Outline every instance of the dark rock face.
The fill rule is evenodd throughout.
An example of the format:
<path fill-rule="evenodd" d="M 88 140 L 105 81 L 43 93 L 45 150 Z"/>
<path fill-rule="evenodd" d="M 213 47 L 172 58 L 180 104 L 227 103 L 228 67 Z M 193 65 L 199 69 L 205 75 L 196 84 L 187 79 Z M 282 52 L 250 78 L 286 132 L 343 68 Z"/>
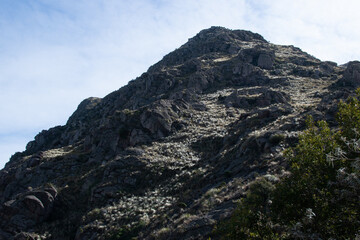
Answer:
<path fill-rule="evenodd" d="M 142 127 L 150 131 L 152 135 L 161 138 L 169 135 L 171 131 L 172 122 L 179 117 L 177 115 L 172 109 L 172 104 L 168 101 L 164 100 L 160 100 L 159 103 L 143 112 L 140 116 L 140 120 Z"/>
<path fill-rule="evenodd" d="M 253 89 L 249 91 L 242 91 L 236 90 L 225 99 L 226 106 L 231 106 L 240 108 L 263 107 L 269 106 L 270 105 L 279 103 L 286 104 L 289 102 L 290 98 L 286 93 L 278 91 L 274 91 L 261 88 Z"/>
<path fill-rule="evenodd" d="M 353 61 L 348 63 L 345 71 L 343 77 L 343 81 L 344 83 L 354 87 L 359 87 L 360 85 L 360 62 L 358 61 Z"/>
<path fill-rule="evenodd" d="M 42 190 L 32 191 L 28 191 L 24 193 L 19 194 L 12 199 L 4 203 L 0 209 L 0 215 L 2 219 L 0 222 L 3 231 L 8 232 L 15 232 L 26 231 L 48 219 L 53 209 L 53 203 L 56 198 L 57 194 L 57 190 L 53 187 L 49 187 Z M 15 239 L 20 239 L 20 235 L 16 235 Z"/>
<path fill-rule="evenodd" d="M 270 55 L 266 53 L 261 53 L 258 58 L 257 63 L 258 66 L 265 69 L 272 69 L 274 61 L 274 58 L 275 54 Z"/>
<path fill-rule="evenodd" d="M 334 63 L 321 61 L 293 46 L 280 46 L 269 43 L 259 35 L 246 31 L 214 27 L 202 31 L 182 46 L 151 67 L 148 71 L 125 86 L 103 98 L 89 98 L 82 101 L 65 126 L 59 126 L 40 132 L 27 146 L 26 151 L 14 154 L 4 169 L 0 171 L 0 239 L 110 239 L 125 234 L 143 239 L 208 239 L 215 223 L 230 216 L 236 206 L 235 201 L 243 196 L 249 184 L 259 176 L 275 180 L 287 174 L 287 165 L 282 156 L 282 151 L 296 142 L 299 132 L 304 128 L 306 115 L 312 115 L 318 120 L 326 118 L 330 122 L 334 122 L 333 116 L 339 99 L 343 99 L 351 95 L 360 82 L 360 63 L 355 61 L 347 64 L 345 68 Z"/>

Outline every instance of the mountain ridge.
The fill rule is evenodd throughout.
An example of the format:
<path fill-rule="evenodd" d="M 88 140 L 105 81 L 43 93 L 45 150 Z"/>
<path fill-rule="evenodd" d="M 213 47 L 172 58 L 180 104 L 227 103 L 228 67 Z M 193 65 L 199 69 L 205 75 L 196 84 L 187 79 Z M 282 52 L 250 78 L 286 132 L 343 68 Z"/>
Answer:
<path fill-rule="evenodd" d="M 41 132 L 27 146 L 25 152 L 14 154 L 0 174 L 0 238 L 21 239 L 19 234 L 46 239 L 104 239 L 115 236 L 123 229 L 131 230 L 141 239 L 207 239 L 216 223 L 221 220 L 229 217 L 236 206 L 236 201 L 244 195 L 250 183 L 260 176 L 276 181 L 281 177 L 289 174 L 282 153 L 285 148 L 294 144 L 300 131 L 304 128 L 304 118 L 310 114 L 316 119 L 326 119 L 335 126 L 333 114 L 336 110 L 337 101 L 354 93 L 354 88 L 360 85 L 360 63 L 355 61 L 341 67 L 332 62 L 323 62 L 293 46 L 282 46 L 267 42 L 261 35 L 241 30 L 231 30 L 220 27 L 213 27 L 202 31 L 176 50 L 170 53 L 140 76 L 123 87 L 102 98 L 90 98 L 83 100 L 64 126 L 58 126 Z"/>

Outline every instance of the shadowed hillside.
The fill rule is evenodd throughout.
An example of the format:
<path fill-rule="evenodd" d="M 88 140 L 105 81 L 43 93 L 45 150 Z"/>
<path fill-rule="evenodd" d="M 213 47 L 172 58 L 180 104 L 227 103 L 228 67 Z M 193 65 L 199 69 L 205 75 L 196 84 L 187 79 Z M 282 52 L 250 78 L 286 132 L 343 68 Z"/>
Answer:
<path fill-rule="evenodd" d="M 250 184 L 260 176 L 275 183 L 282 177 L 289 174 L 288 165 L 283 156 L 283 150 L 297 143 L 299 134 L 305 127 L 305 119 L 309 114 L 316 120 L 327 120 L 331 127 L 336 127 L 335 114 L 339 100 L 344 99 L 353 94 L 356 87 L 360 85 L 360 62 L 351 62 L 341 67 L 332 62 L 323 62 L 293 46 L 282 46 L 269 43 L 261 35 L 247 31 L 214 27 L 202 31 L 183 45 L 166 56 L 139 77 L 103 98 L 89 98 L 82 101 L 65 126 L 58 126 L 41 132 L 27 146 L 24 152 L 14 154 L 0 174 L 0 239 L 132 239 L 208 239 L 217 223 L 230 217 L 236 207 L 238 200 L 245 196 Z"/>

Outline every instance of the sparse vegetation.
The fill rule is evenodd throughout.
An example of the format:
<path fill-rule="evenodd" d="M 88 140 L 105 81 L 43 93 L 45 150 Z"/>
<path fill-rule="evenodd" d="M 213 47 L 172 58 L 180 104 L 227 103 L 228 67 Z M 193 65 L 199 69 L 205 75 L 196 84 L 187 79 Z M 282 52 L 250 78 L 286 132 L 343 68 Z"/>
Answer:
<path fill-rule="evenodd" d="M 273 134 L 275 135 L 271 135 L 269 139 L 269 141 L 270 143 L 275 145 L 281 142 L 285 139 L 285 135 L 283 134 Z"/>
<path fill-rule="evenodd" d="M 114 230 L 110 233 L 109 234 L 107 239 L 112 240 L 135 240 L 139 239 L 137 237 L 141 229 L 145 227 L 145 225 L 144 223 L 140 221 L 140 222 L 132 226 L 126 225 L 123 226 L 118 228 L 119 229 Z"/>
<path fill-rule="evenodd" d="M 177 206 L 180 208 L 186 208 L 187 206 L 187 204 L 183 202 L 179 202 L 178 204 L 177 202 Z"/>
<path fill-rule="evenodd" d="M 101 209 L 97 208 L 95 208 L 89 212 L 86 217 L 87 221 L 93 221 L 102 217 L 101 213 Z"/>

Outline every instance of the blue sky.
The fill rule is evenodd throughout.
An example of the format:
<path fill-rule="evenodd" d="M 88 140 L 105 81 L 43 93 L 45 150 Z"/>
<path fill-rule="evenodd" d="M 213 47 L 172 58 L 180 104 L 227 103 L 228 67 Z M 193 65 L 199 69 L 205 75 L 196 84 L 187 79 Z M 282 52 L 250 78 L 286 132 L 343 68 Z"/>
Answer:
<path fill-rule="evenodd" d="M 349 0 L 336 1 L 332 0 L 300 0 L 296 1 L 280 0 L 153 0 L 30 0 L 0 0 L 0 165 L 0 169 L 14 152 L 24 150 L 27 142 L 43 129 L 65 124 L 68 118 L 83 99 L 91 96 L 102 97 L 126 84 L 130 80 L 140 75 L 169 52 L 180 46 L 202 29 L 212 26 L 222 26 L 233 29 L 244 29 L 259 33 L 272 43 L 294 45 L 323 60 L 331 60 L 340 64 L 360 58 L 360 31 L 358 31 L 360 2 Z"/>

